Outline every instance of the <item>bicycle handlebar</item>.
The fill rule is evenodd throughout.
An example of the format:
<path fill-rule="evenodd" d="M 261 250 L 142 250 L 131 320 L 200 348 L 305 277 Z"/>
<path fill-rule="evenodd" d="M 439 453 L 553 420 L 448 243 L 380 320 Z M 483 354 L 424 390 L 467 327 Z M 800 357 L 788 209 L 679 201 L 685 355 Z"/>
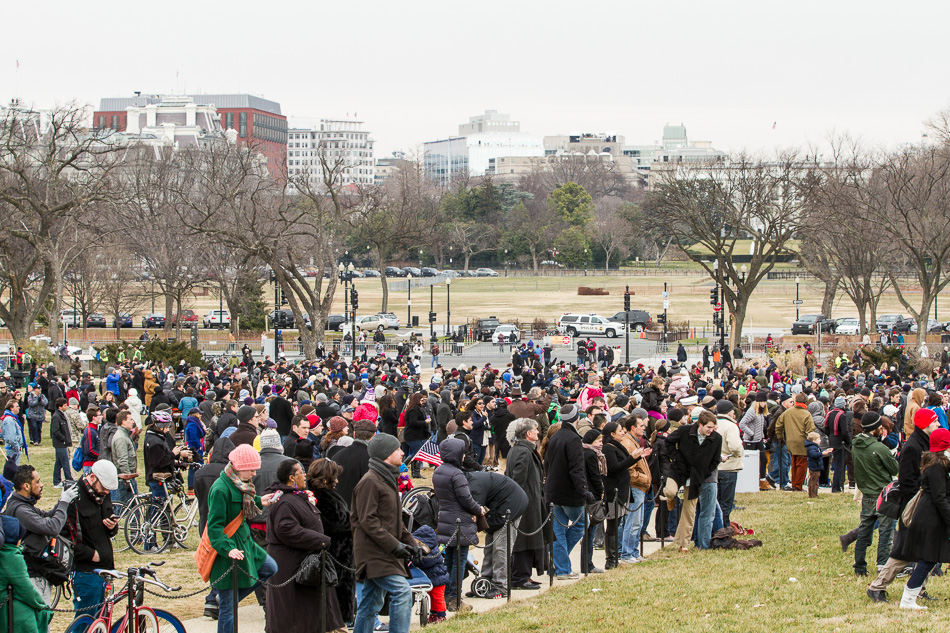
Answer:
<path fill-rule="evenodd" d="M 152 584 L 159 587 L 164 590 L 170 592 L 176 592 L 181 590 L 182 586 L 175 587 L 171 587 L 162 582 L 156 578 L 149 578 L 142 576 L 137 576 L 135 580 L 145 583 Z"/>

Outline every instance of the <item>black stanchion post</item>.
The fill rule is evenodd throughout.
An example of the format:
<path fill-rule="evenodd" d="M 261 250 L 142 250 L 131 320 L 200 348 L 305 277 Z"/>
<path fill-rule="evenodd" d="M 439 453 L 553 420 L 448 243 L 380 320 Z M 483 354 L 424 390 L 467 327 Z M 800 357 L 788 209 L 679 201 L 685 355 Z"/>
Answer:
<path fill-rule="evenodd" d="M 238 582 L 238 567 L 235 561 L 232 565 L 232 601 L 233 607 L 233 633 L 238 633 L 239 629 L 239 624 L 238 609 L 240 600 Z"/>
<path fill-rule="evenodd" d="M 590 532 L 590 522 L 586 504 L 583 507 L 582 516 L 585 522 L 582 540 L 581 564 L 583 573 L 586 578 L 589 574 L 591 563 L 588 547 Z"/>
<path fill-rule="evenodd" d="M 513 534 L 511 520 L 511 511 L 509 508 L 506 512 L 505 532 L 506 534 L 506 602 L 510 602 L 511 598 L 512 561 L 513 549 Z"/>
<path fill-rule="evenodd" d="M 457 519 L 456 523 L 455 538 L 455 551 L 454 572 L 456 581 L 455 596 L 456 614 L 459 610 L 461 604 L 462 584 L 463 577 L 461 565 L 461 520 Z"/>
<path fill-rule="evenodd" d="M 8 585 L 7 590 L 7 630 L 11 633 L 15 630 L 14 627 L 14 589 L 13 585 Z"/>
<path fill-rule="evenodd" d="M 665 549 L 665 542 L 668 535 L 668 528 L 669 510 L 666 501 L 659 504 L 657 534 L 662 534 L 661 541 L 661 549 Z"/>
<path fill-rule="evenodd" d="M 321 580 L 320 589 L 321 618 L 320 629 L 320 633 L 326 633 L 327 629 L 326 615 L 327 607 L 327 594 L 326 581 L 324 583 L 326 567 L 326 552 L 325 550 L 321 552 L 320 559 L 320 576 Z"/>
<path fill-rule="evenodd" d="M 549 558 L 548 563 L 549 587 L 553 587 L 555 575 L 554 564 L 554 541 L 552 540 L 548 547 L 548 554 Z M 554 521 L 556 520 L 553 515 L 554 509 L 554 503 L 549 503 L 549 520 Z M 552 529 L 554 527 L 552 523 Z"/>

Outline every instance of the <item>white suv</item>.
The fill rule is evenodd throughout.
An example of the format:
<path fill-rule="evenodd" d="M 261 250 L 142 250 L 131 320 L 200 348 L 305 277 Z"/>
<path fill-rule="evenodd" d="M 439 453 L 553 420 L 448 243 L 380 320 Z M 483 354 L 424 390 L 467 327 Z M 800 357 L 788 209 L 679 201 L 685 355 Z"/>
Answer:
<path fill-rule="evenodd" d="M 558 321 L 558 328 L 569 336 L 586 335 L 605 335 L 609 338 L 614 338 L 625 333 L 625 324 L 610 321 L 605 317 L 595 314 L 572 314 L 568 313 L 561 316 Z"/>
<path fill-rule="evenodd" d="M 376 315 L 377 316 L 386 323 L 387 329 L 399 330 L 400 326 L 400 322 L 398 317 L 394 313 L 390 312 L 385 313 L 381 312 Z"/>
<path fill-rule="evenodd" d="M 217 327 L 220 328 L 230 326 L 231 318 L 227 310 L 209 310 L 203 319 L 203 328 Z"/>

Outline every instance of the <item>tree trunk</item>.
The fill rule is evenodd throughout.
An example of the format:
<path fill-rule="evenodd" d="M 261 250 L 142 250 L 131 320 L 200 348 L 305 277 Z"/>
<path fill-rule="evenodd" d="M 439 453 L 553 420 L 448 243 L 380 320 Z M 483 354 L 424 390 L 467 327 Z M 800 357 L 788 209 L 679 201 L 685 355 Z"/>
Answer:
<path fill-rule="evenodd" d="M 171 317 L 174 307 L 175 297 L 170 291 L 165 293 L 165 315 L 166 317 L 163 329 L 166 340 L 169 338 L 171 331 Z"/>
<path fill-rule="evenodd" d="M 469 265 L 471 254 L 467 252 L 466 252 L 464 256 L 465 257 L 464 262 L 464 268 L 466 271 L 469 270 Z"/>
<path fill-rule="evenodd" d="M 737 311 L 729 316 L 732 326 L 730 334 L 729 343 L 730 354 L 741 341 L 742 330 L 744 322 L 746 310 L 746 304 L 737 306 Z"/>
<path fill-rule="evenodd" d="M 609 249 L 605 248 L 605 256 L 606 254 L 605 263 L 605 275 L 609 274 L 609 262 L 612 249 Z"/>
<path fill-rule="evenodd" d="M 822 303 L 822 314 L 827 317 L 831 317 L 835 297 L 839 283 L 839 277 L 836 276 L 824 281 L 825 285 Z"/>
<path fill-rule="evenodd" d="M 376 250 L 376 263 L 379 269 L 382 288 L 382 295 L 381 312 L 387 312 L 388 310 L 389 291 L 387 278 L 385 274 L 385 269 L 383 265 L 383 259 L 381 250 L 377 245 Z"/>
<path fill-rule="evenodd" d="M 534 246 L 530 247 L 530 252 L 532 259 L 533 269 L 536 277 L 539 273 L 539 266 L 538 259 L 537 250 Z"/>
<path fill-rule="evenodd" d="M 59 316 L 62 309 L 64 289 L 63 284 L 63 278 L 61 268 L 57 265 L 51 266 L 54 282 L 53 303 L 49 320 L 50 326 L 49 336 L 51 340 L 50 346 L 58 346 L 59 342 Z"/>

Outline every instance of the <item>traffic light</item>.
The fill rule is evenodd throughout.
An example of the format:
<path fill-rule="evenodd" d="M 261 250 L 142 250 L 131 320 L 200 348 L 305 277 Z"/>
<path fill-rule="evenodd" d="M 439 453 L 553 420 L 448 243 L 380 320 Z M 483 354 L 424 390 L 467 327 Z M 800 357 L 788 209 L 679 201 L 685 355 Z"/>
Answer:
<path fill-rule="evenodd" d="M 721 323 L 721 319 L 722 319 L 721 313 L 718 313 L 718 312 L 713 314 L 713 324 L 718 327 Z"/>
<path fill-rule="evenodd" d="M 625 292 L 624 297 L 624 310 L 626 311 L 630 311 L 631 307 L 630 294 Z"/>
<path fill-rule="evenodd" d="M 432 311 L 430 311 L 428 315 L 428 319 L 430 323 L 434 323 L 436 320 L 436 312 Z"/>
<path fill-rule="evenodd" d="M 358 309 L 358 293 L 356 289 L 352 288 L 350 292 L 350 299 L 352 310 Z"/>
<path fill-rule="evenodd" d="M 657 323 L 661 324 L 665 324 L 667 322 L 667 318 L 666 314 L 658 314 L 657 317 Z"/>
<path fill-rule="evenodd" d="M 280 304 L 283 305 L 287 305 L 288 301 L 286 297 L 285 292 L 283 288 L 281 288 L 280 291 Z"/>
<path fill-rule="evenodd" d="M 719 301 L 719 290 L 717 285 L 710 292 L 710 302 L 709 300 L 710 305 L 716 305 Z"/>

